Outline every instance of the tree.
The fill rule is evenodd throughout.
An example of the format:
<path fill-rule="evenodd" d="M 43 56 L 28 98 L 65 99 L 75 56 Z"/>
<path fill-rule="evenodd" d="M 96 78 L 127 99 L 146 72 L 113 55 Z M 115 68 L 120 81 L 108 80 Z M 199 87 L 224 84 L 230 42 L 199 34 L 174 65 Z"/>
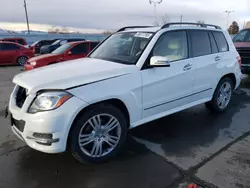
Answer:
<path fill-rule="evenodd" d="M 110 35 L 114 32 L 110 31 L 103 31 L 102 34 L 105 35 Z"/>
<path fill-rule="evenodd" d="M 158 26 L 162 26 L 170 22 L 170 17 L 166 14 L 164 15 L 160 18 L 161 19 L 153 23 L 153 25 Z"/>
<path fill-rule="evenodd" d="M 235 21 L 234 20 L 230 26 L 229 26 L 228 30 L 229 34 L 237 34 L 239 31 L 239 26 L 237 22 Z"/>
<path fill-rule="evenodd" d="M 60 33 L 64 33 L 65 34 L 69 33 L 69 29 L 67 27 L 63 27 L 60 32 Z"/>
<path fill-rule="evenodd" d="M 55 26 L 51 26 L 53 27 L 49 29 L 48 32 L 49 33 L 59 33 L 60 29 L 58 28 L 54 25 Z"/>

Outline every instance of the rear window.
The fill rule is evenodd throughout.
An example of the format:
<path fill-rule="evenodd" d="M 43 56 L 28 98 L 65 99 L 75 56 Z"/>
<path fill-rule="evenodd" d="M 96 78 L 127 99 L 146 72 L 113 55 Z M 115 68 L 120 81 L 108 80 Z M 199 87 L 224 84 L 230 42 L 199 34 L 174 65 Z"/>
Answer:
<path fill-rule="evenodd" d="M 229 51 L 228 43 L 227 42 L 223 33 L 221 32 L 213 32 L 213 34 L 217 43 L 219 51 L 220 52 L 224 52 Z"/>
<path fill-rule="evenodd" d="M 23 40 L 19 39 L 17 42 L 22 45 L 25 45 L 25 42 Z"/>
<path fill-rule="evenodd" d="M 198 31 L 192 30 L 194 31 L 190 31 L 191 36 L 191 40 L 193 53 L 193 57 L 197 57 L 211 54 L 211 47 L 208 32 L 206 31 Z"/>
<path fill-rule="evenodd" d="M 91 42 L 90 44 L 91 50 L 95 48 L 99 43 L 100 42 Z"/>
<path fill-rule="evenodd" d="M 233 39 L 233 42 L 250 42 L 250 30 L 244 30 L 240 31 Z"/>

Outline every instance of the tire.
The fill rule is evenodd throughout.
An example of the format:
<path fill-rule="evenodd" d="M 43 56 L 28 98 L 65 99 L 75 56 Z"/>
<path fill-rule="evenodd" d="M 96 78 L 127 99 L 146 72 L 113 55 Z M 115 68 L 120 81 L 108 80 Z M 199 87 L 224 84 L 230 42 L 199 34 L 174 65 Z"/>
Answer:
<path fill-rule="evenodd" d="M 127 138 L 128 126 L 128 121 L 120 110 L 114 106 L 109 104 L 99 104 L 89 108 L 79 117 L 77 119 L 72 126 L 69 137 L 69 148 L 72 154 L 79 162 L 84 163 L 98 163 L 107 161 L 115 157 L 122 148 L 126 142 Z M 99 121 L 102 126 L 97 126 Z M 111 131 L 107 131 L 109 127 Z M 106 126 L 107 123 L 110 126 Z M 82 144 L 82 146 L 79 145 Z"/>
<path fill-rule="evenodd" d="M 17 60 L 17 64 L 21 66 L 25 66 L 24 65 L 28 58 L 25 56 L 20 56 Z"/>
<path fill-rule="evenodd" d="M 214 93 L 212 100 L 206 103 L 205 104 L 208 109 L 213 112 L 220 113 L 226 111 L 231 101 L 234 85 L 231 79 L 227 77 L 221 80 L 217 86 L 217 87 Z M 227 86 L 227 90 L 226 88 Z M 224 90 L 224 94 L 223 92 Z"/>

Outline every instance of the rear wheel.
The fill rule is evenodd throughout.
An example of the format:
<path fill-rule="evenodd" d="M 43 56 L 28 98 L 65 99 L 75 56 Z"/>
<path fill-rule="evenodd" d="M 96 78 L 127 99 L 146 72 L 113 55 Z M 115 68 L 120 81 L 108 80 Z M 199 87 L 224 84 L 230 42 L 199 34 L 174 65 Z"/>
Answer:
<path fill-rule="evenodd" d="M 17 64 L 23 66 L 24 66 L 24 65 L 28 58 L 24 56 L 22 56 L 17 59 Z"/>
<path fill-rule="evenodd" d="M 232 80 L 229 78 L 223 78 L 219 83 L 216 89 L 212 99 L 211 101 L 206 103 L 206 107 L 210 110 L 214 112 L 221 112 L 225 111 L 228 107 L 230 103 L 232 97 L 233 89 L 234 86 Z"/>
<path fill-rule="evenodd" d="M 128 123 L 123 113 L 119 109 L 112 105 L 106 104 L 94 105 L 96 106 L 91 107 L 78 118 L 74 124 L 70 133 L 70 149 L 73 156 L 79 161 L 83 163 L 95 162 L 103 162 L 109 160 L 113 157 L 119 152 L 126 141 L 127 135 L 127 131 Z"/>

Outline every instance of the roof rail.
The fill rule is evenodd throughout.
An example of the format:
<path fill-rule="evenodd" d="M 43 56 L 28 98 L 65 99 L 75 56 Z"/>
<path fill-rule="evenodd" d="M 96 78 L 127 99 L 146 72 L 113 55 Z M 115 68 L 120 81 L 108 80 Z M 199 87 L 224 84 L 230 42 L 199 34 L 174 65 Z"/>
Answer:
<path fill-rule="evenodd" d="M 154 27 L 152 26 L 126 26 L 128 27 L 124 27 L 118 30 L 117 32 L 124 31 L 127 29 L 139 28 L 143 28 Z"/>
<path fill-rule="evenodd" d="M 216 25 L 201 23 L 186 22 L 175 22 L 171 23 L 168 23 L 162 26 L 161 29 L 165 28 L 169 28 L 169 26 L 174 25 L 194 25 L 204 27 L 208 28 L 206 27 L 214 27 L 216 29 L 221 29 L 221 27 Z"/>

